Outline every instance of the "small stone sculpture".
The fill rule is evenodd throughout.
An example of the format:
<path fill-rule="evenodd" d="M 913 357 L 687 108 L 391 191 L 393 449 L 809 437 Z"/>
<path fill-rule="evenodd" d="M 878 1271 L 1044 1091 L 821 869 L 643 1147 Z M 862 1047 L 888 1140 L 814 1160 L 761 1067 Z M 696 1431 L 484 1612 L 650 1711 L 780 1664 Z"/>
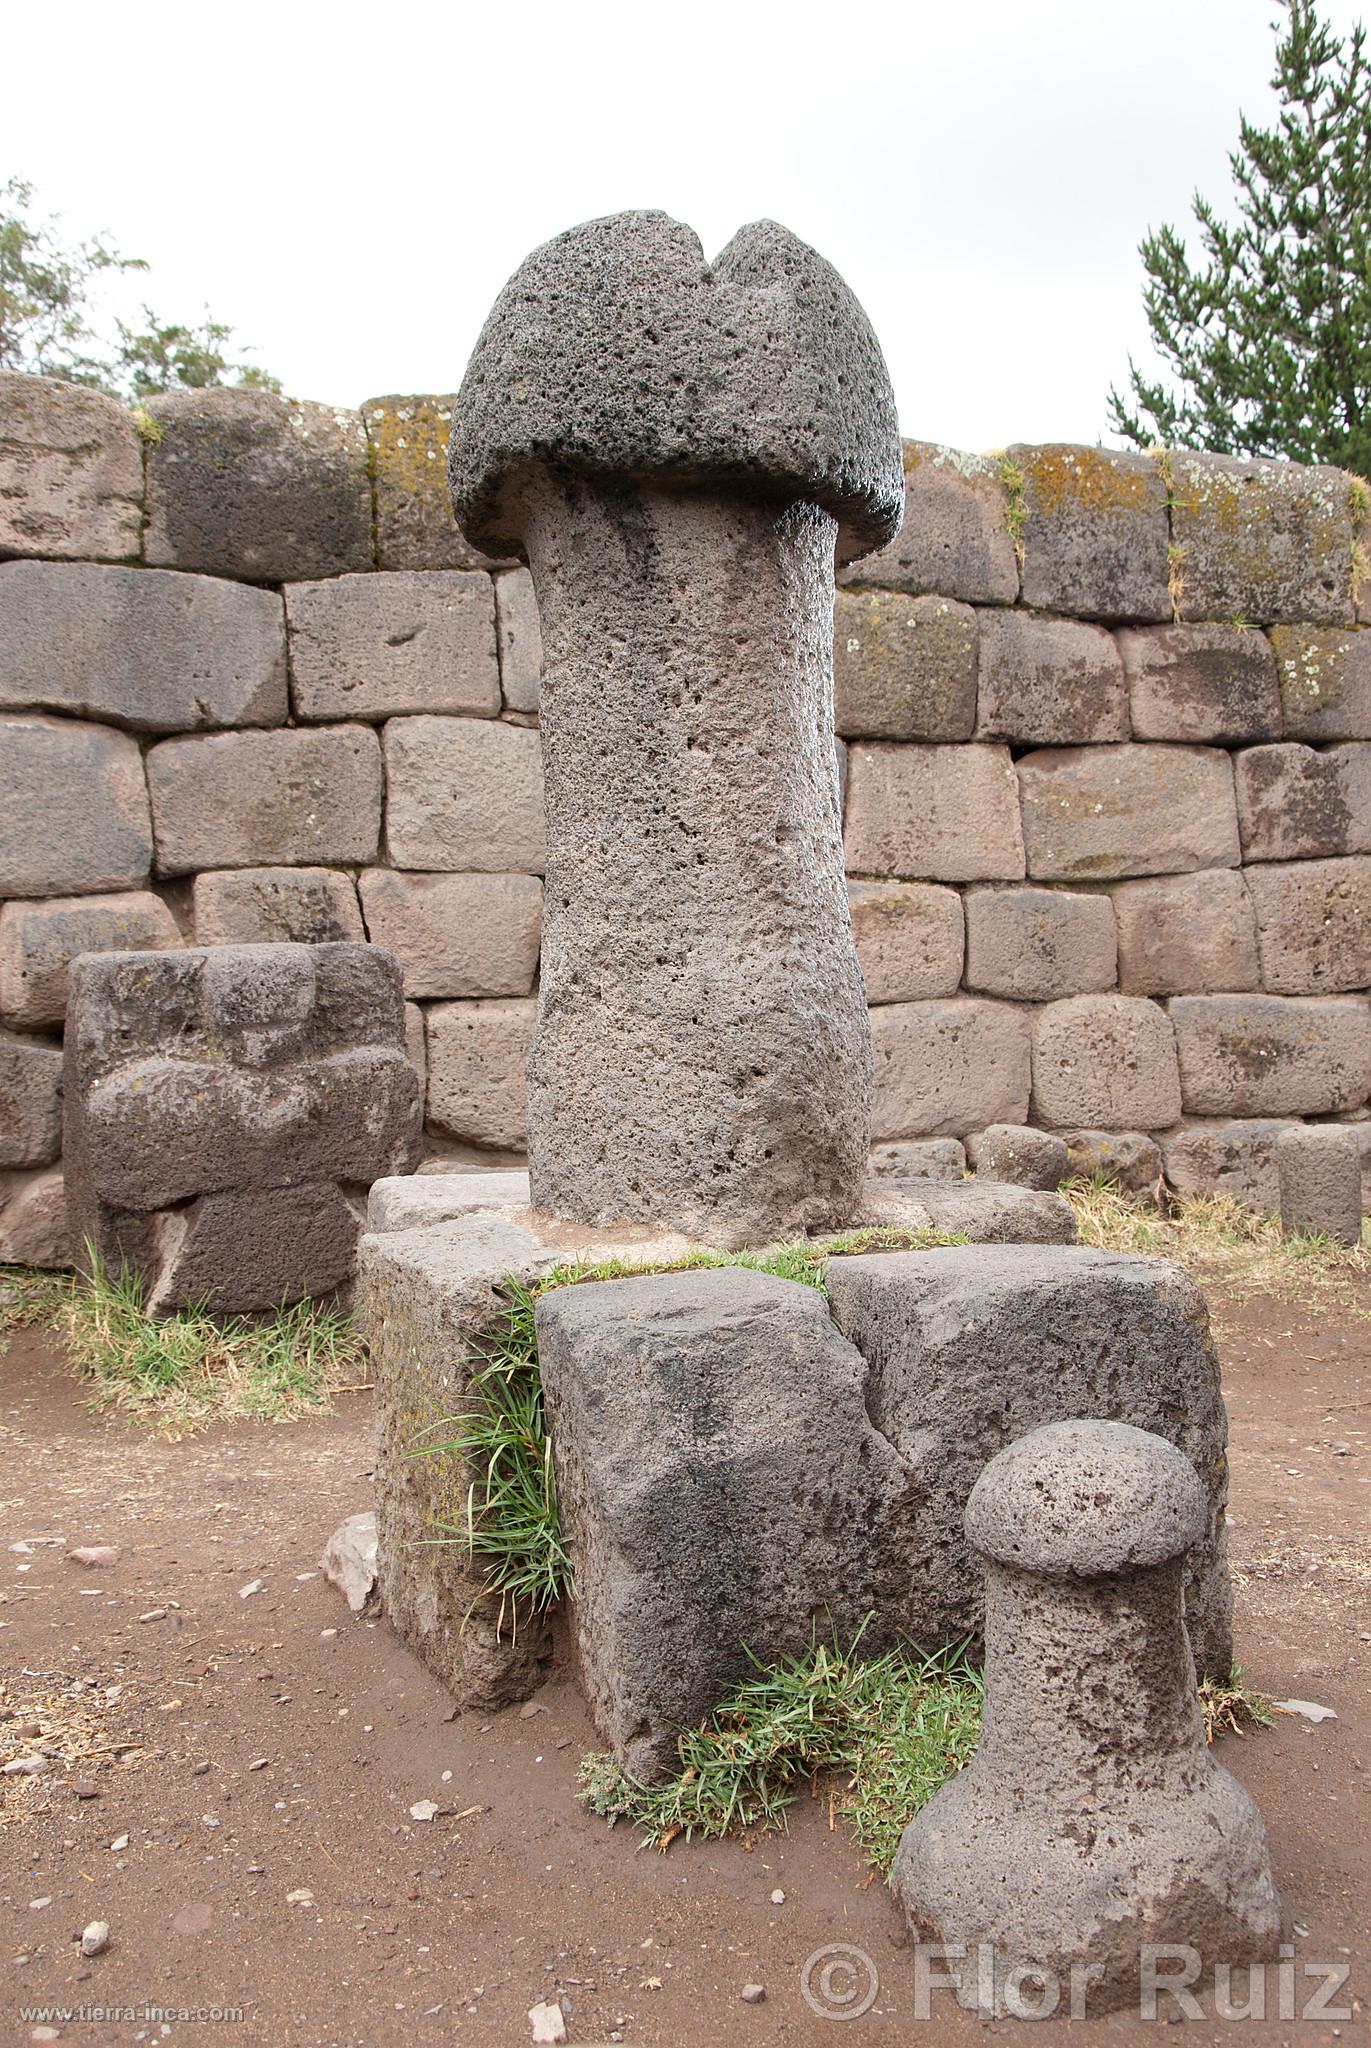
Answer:
<path fill-rule="evenodd" d="M 1164 1439 L 1123 1424 L 1073 1420 L 1039 1428 L 1004 1449 L 983 1471 L 967 1504 L 966 1531 L 986 1570 L 986 1703 L 981 1743 L 973 1763 L 935 1796 L 904 1831 L 891 1882 L 918 1936 L 965 1950 L 957 1996 L 986 2015 L 1030 2016 L 1045 1983 L 1056 1987 L 1064 2012 L 1067 1978 L 1092 2013 L 1131 2002 L 1138 1995 L 1141 1952 L 1146 1945 L 1186 1944 L 1204 1960 L 1239 1965 L 1274 1957 L 1282 1925 L 1263 1825 L 1251 1798 L 1208 1752 L 1182 1614 L 1180 1567 L 1207 1525 L 1204 1495 L 1189 1461 Z"/>
<path fill-rule="evenodd" d="M 1294 1126 L 1280 1135 L 1275 1146 L 1282 1231 L 1287 1235 L 1322 1234 L 1351 1247 L 1361 1243 L 1363 1203 L 1361 1153 L 1354 1129 L 1337 1123 Z"/>

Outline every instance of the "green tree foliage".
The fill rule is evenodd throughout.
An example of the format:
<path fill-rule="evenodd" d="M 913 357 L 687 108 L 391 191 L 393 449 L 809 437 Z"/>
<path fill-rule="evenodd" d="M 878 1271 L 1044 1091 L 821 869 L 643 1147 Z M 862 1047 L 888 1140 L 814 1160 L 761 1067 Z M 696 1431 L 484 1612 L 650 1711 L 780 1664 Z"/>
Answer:
<path fill-rule="evenodd" d="M 105 236 L 67 245 L 54 222 L 33 216 L 33 187 L 14 177 L 0 187 L 0 370 L 19 370 L 95 386 L 133 400 L 172 388 L 201 388 L 229 383 L 279 392 L 279 382 L 252 364 L 231 360 L 226 351 L 234 330 L 206 314 L 199 326 L 165 321 L 144 305 L 142 330 L 115 319 L 111 335 L 100 334 L 92 296 L 103 273 L 147 270 L 143 260 L 124 256 Z"/>
<path fill-rule="evenodd" d="M 1109 392 L 1111 429 L 1142 447 L 1158 443 L 1330 463 L 1371 474 L 1371 75 L 1361 23 L 1345 43 L 1319 17 L 1313 0 L 1281 0 L 1288 17 L 1278 38 L 1273 86 L 1280 101 L 1276 126 L 1266 130 L 1242 118 L 1239 147 L 1230 155 L 1237 214 L 1231 222 L 1198 194 L 1193 203 L 1204 262 L 1192 266 L 1182 234 L 1170 225 L 1148 234 L 1139 247 L 1148 281 L 1143 295 L 1153 344 L 1171 375 L 1151 380 L 1130 360 L 1129 392 Z"/>

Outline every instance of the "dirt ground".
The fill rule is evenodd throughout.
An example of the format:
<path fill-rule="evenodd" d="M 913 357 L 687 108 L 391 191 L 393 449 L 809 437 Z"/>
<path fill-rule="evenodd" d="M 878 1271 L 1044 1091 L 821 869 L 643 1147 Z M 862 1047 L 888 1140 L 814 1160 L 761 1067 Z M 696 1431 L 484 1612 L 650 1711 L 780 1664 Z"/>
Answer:
<path fill-rule="evenodd" d="M 0 1896 L 8 1986 L 0 1995 L 0 2039 L 101 2043 L 165 2040 L 321 2048 L 530 2042 L 529 2007 L 560 1994 L 572 2043 L 822 2043 L 845 2037 L 802 1996 L 805 1960 L 832 1943 L 856 1946 L 880 1978 L 872 2007 L 847 2027 L 860 2048 L 1025 2035 L 1021 2022 L 983 2027 L 937 1991 L 927 2020 L 917 2020 L 912 1956 L 890 1898 L 820 1802 L 798 1809 L 789 1835 L 655 1852 L 582 1812 L 573 1797 L 577 1763 L 594 1739 L 571 1685 L 558 1679 L 521 1711 L 450 1721 L 439 1689 L 378 1621 L 354 1620 L 317 1568 L 332 1527 L 369 1502 L 370 1399 L 354 1394 L 333 1419 L 281 1427 L 231 1425 L 178 1445 L 87 1417 L 75 1381 L 47 1344 L 21 1331 L 1 1365 L 0 1672 L 14 1713 L 83 1729 L 87 1759 L 49 1789 L 3 1780 L 3 1801 L 39 1808 L 0 1828 Z M 1181 2022 L 1187 2041 L 1364 2042 L 1371 1996 L 1371 1709 L 1371 1321 L 1321 1320 L 1265 1301 L 1239 1307 L 1217 1300 L 1230 1408 L 1239 1653 L 1251 1684 L 1334 1708 L 1336 1721 L 1283 1716 L 1269 1735 L 1224 1742 L 1221 1754 L 1262 1806 L 1293 1930 L 1295 1964 L 1352 1965 L 1339 2019 Z M 1152 2040 L 1156 2026 L 1116 2018 L 1042 2023 L 1030 2038 L 1125 2045 Z M 120 1545 L 115 1565 L 83 1569 L 64 1556 L 73 1545 Z M 75 1937 L 96 1918 L 112 1929 L 107 1952 L 84 1961 Z M 52 2018 L 42 2007 L 126 2008 L 116 2018 Z M 426 1824 L 408 1811 L 425 1798 L 443 1810 Z M 1296 2011 L 1321 1980 L 1297 1978 Z"/>

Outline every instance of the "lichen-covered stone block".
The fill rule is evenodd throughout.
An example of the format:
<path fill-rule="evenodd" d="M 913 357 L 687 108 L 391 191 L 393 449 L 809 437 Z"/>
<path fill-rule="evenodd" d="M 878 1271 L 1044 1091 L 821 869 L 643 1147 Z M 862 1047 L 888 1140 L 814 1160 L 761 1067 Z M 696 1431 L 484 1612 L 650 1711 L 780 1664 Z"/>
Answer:
<path fill-rule="evenodd" d="M 1241 855 L 1230 757 L 1219 749 L 1127 744 L 1106 748 L 1046 749 L 1023 756 L 1018 763 L 1028 875 L 1037 880 L 1101 880 L 1239 865 Z"/>
<path fill-rule="evenodd" d="M 1315 749 L 1296 742 L 1246 748 L 1234 757 L 1238 813 L 1245 860 L 1251 862 L 1334 857 L 1371 851 L 1371 745 L 1355 742 Z"/>
<path fill-rule="evenodd" d="M 0 1019 L 18 1030 L 60 1028 L 66 1012 L 68 967 L 81 953 L 135 950 L 165 950 L 181 945 L 180 931 L 167 905 L 146 890 L 116 894 L 9 902 L 0 908 Z"/>
<path fill-rule="evenodd" d="M 26 1172 L 0 1173 L 0 1263 L 57 1270 L 71 1264 L 72 1251 L 66 1224 L 65 1187 L 60 1165 Z"/>
<path fill-rule="evenodd" d="M 24 561 L 0 566 L 0 707 L 50 710 L 101 720 L 149 733 L 170 733 L 224 726 L 280 725 L 287 715 L 286 642 L 281 600 L 276 594 L 205 576 L 97 564 Z"/>
<path fill-rule="evenodd" d="M 1161 1139 L 1167 1183 L 1182 1199 L 1221 1195 L 1260 1214 L 1271 1215 L 1279 1211 L 1279 1190 L 1275 1148 L 1281 1134 L 1293 1126 L 1287 1121 L 1258 1117 L 1224 1121 L 1187 1120 L 1183 1127 Z"/>
<path fill-rule="evenodd" d="M 51 378 L 0 371 L 0 555 L 107 561 L 137 560 L 141 549 L 143 497 L 143 449 L 132 415 L 104 393 Z"/>
<path fill-rule="evenodd" d="M 501 706 L 493 588 L 488 574 L 469 571 L 400 571 L 288 584 L 284 595 L 289 630 L 292 700 L 297 717 L 311 722 L 354 718 L 379 721 L 398 714 L 432 712 L 496 718 Z"/>
<path fill-rule="evenodd" d="M 1186 621 L 1242 620 L 1253 625 L 1285 620 L 1344 625 L 1354 618 L 1352 591 L 1352 520 L 1349 478 L 1336 468 L 1175 450 L 1166 457 L 1171 485 L 1172 537 L 1177 553 L 1172 580 L 1179 593 L 1179 617 Z"/>
<path fill-rule="evenodd" d="M 1121 995 L 1086 995 L 1048 1004 L 1034 1016 L 1032 1046 L 1033 1098 L 1032 1121 L 1058 1130 L 1078 1125 L 1156 1130 L 1177 1122 L 1181 1109 L 1181 1092 L 1174 1037 L 1166 1012 L 1152 1001 Z"/>
<path fill-rule="evenodd" d="M 1028 1126 L 998 1124 L 968 1136 L 966 1150 L 979 1181 L 1001 1182 L 1048 1191 L 1057 1189 L 1068 1174 L 1069 1161 L 1067 1144 L 1060 1136 Z"/>
<path fill-rule="evenodd" d="M 365 936 L 355 885 L 350 874 L 323 867 L 253 867 L 196 874 L 192 889 L 195 940 L 198 945 L 256 945 L 272 943 L 318 944 L 362 941 Z"/>
<path fill-rule="evenodd" d="M 1371 633 L 1365 627 L 1342 631 L 1283 625 L 1271 628 L 1270 639 L 1276 656 L 1285 738 L 1316 741 L 1371 739 Z"/>
<path fill-rule="evenodd" d="M 901 1002 L 955 994 L 961 979 L 963 951 L 963 916 L 961 899 L 955 890 L 928 884 L 851 882 L 848 891 L 857 954 L 870 1003 Z"/>
<path fill-rule="evenodd" d="M 1121 630 L 1116 636 L 1127 680 L 1133 736 L 1140 740 L 1227 745 L 1276 737 L 1282 731 L 1282 707 L 1271 641 L 1260 631 L 1224 625 L 1170 625 Z"/>
<path fill-rule="evenodd" d="M 903 446 L 905 494 L 903 523 L 893 542 L 842 572 L 842 582 L 918 595 L 935 594 L 975 604 L 1013 604 L 1019 596 L 1019 569 L 1009 523 L 1010 502 L 999 461 L 933 444 L 905 440 Z"/>
<path fill-rule="evenodd" d="M 528 995 L 532 989 L 539 953 L 543 886 L 537 877 L 525 874 L 421 874 L 374 868 L 360 877 L 360 894 L 369 937 L 395 954 L 401 962 L 408 997 L 484 998 Z"/>
<path fill-rule="evenodd" d="M 1234 869 L 1215 869 L 1188 875 L 1134 880 L 1111 889 L 1118 931 L 1119 986 L 1126 995 L 1137 996 L 1248 991 L 1261 984 L 1255 915 L 1243 874 Z"/>
<path fill-rule="evenodd" d="M 1364 999 L 1348 996 L 1307 997 L 1255 994 L 1178 997 L 1169 1005 L 1179 1059 L 1184 1108 L 1189 1115 L 1248 1118 L 1317 1115 L 1361 1105 L 1371 1090 L 1371 1010 Z"/>
<path fill-rule="evenodd" d="M 1113 1182 L 1126 1192 L 1147 1193 L 1155 1191 L 1162 1177 L 1163 1166 L 1160 1146 L 1151 1138 L 1139 1132 L 1116 1132 L 1082 1129 L 1062 1133 L 1067 1146 L 1070 1173 L 1090 1179 L 1102 1178 Z"/>
<path fill-rule="evenodd" d="M 1114 914 L 1108 896 L 1045 888 L 985 885 L 968 888 L 963 899 L 967 934 L 965 986 L 979 993 L 1027 1001 L 1050 1001 L 1063 997 L 1113 988 L 1116 981 L 1116 946 Z"/>
<path fill-rule="evenodd" d="M 1280 994 L 1320 994 L 1366 988 L 1371 982 L 1371 858 L 1356 857 L 1255 866 L 1248 871 L 1248 883 L 1255 909 L 1263 988 Z"/>
<path fill-rule="evenodd" d="M 1168 580 L 1168 526 L 1165 482 L 1153 457 L 1092 446 L 1048 445 L 1010 447 L 1006 466 L 1016 474 L 1020 508 L 1023 602 L 1049 611 L 1102 620 L 1163 620 L 1172 616 Z"/>
<path fill-rule="evenodd" d="M 527 1061 L 536 1010 L 533 999 L 437 1002 L 426 1010 L 428 1058 L 428 1120 L 440 1132 L 488 1151 L 519 1152 L 525 1149 Z M 613 1143 L 612 1132 L 605 1132 L 605 1143 Z"/>
<path fill-rule="evenodd" d="M 992 1121 L 1019 1124 L 1027 1122 L 1030 1087 L 1030 1035 L 1028 1017 L 1015 1006 L 968 997 L 879 1006 L 872 1014 L 875 1072 L 874 1139 L 883 1140 L 932 1135 L 961 1136 Z"/>
<path fill-rule="evenodd" d="M 155 424 L 147 449 L 147 529 L 143 548 L 148 565 L 198 571 L 262 583 L 329 576 L 372 567 L 371 497 L 366 436 L 358 413 L 235 387 L 171 391 L 148 400 L 147 411 Z"/>
<path fill-rule="evenodd" d="M 425 716 L 393 720 L 383 729 L 387 786 L 386 843 L 389 861 L 399 869 L 542 873 L 546 859 L 541 748 L 538 732 L 501 723 Z"/>
<path fill-rule="evenodd" d="M 943 597 L 914 597 L 879 590 L 841 591 L 836 593 L 834 613 L 835 729 L 843 736 L 930 741 L 963 741 L 972 738 L 977 718 L 977 616 L 971 607 Z"/>
<path fill-rule="evenodd" d="M 1344 1245 L 1359 1246 L 1362 1240 L 1362 1154 L 1353 1128 L 1327 1123 L 1310 1126 L 1293 1126 L 1280 1134 L 1275 1147 L 1282 1231 L 1286 1235 L 1322 1235 Z"/>
<path fill-rule="evenodd" d="M 980 624 L 980 657 L 976 738 L 1023 746 L 1062 745 L 1123 741 L 1129 738 L 1128 701 L 1122 665 L 1112 636 L 1098 626 L 1061 618 L 1042 617 L 1017 611 L 986 612 Z"/>
<path fill-rule="evenodd" d="M 506 711 L 524 717 L 536 716 L 539 709 L 543 666 L 543 647 L 536 595 L 530 573 L 523 567 L 502 572 L 494 578 L 501 692 Z"/>
<path fill-rule="evenodd" d="M 850 747 L 846 813 L 846 859 L 849 872 L 859 876 L 898 876 L 948 882 L 1023 878 L 1024 852 L 1013 764 L 1007 748 L 996 746 L 888 745 L 857 742 Z"/>
<path fill-rule="evenodd" d="M 143 761 L 133 737 L 104 727 L 37 715 L 0 716 L 0 897 L 25 898 L 74 895 L 136 887 L 147 881 L 152 855 L 152 831 Z"/>
<path fill-rule="evenodd" d="M 205 869 L 342 862 L 362 863 L 375 859 L 380 831 L 382 788 L 381 753 L 376 733 L 364 725 L 344 725 L 247 732 L 163 741 L 146 757 L 160 874 L 169 876 Z"/>
<path fill-rule="evenodd" d="M 0 1169 L 45 1165 L 57 1157 L 61 1144 L 62 1049 L 42 1040 L 0 1030 Z"/>
<path fill-rule="evenodd" d="M 454 399 L 452 394 L 388 395 L 366 401 L 360 409 L 369 447 L 375 499 L 377 566 L 383 570 L 432 570 L 485 568 L 489 559 L 464 538 L 453 517 L 446 466 Z"/>

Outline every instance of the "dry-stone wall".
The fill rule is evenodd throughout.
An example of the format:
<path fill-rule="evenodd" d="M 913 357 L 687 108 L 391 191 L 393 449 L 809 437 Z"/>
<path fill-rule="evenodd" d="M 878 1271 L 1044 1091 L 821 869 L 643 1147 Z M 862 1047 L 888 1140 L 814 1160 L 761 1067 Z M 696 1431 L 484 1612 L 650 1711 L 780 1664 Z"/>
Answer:
<path fill-rule="evenodd" d="M 1179 453 L 1146 456 L 1053 445 L 979 458 L 907 442 L 905 526 L 887 550 L 844 573 L 835 615 L 836 719 L 853 915 L 876 1036 L 876 1137 L 893 1163 L 908 1139 L 967 1140 L 992 1125 L 1032 1123 L 1064 1135 L 1077 1164 L 1098 1159 L 1107 1132 L 1137 1181 L 1159 1168 L 1184 1193 L 1217 1188 L 1276 1210 L 1275 1139 L 1293 1120 L 1339 1118 L 1357 1126 L 1371 1178 L 1371 587 L 1360 577 L 1366 487 L 1334 470 Z M 0 1260 L 61 1259 L 60 1050 L 68 962 L 83 951 L 371 937 L 404 962 L 412 1058 L 425 1073 L 429 1150 L 446 1158 L 510 1161 L 523 1150 L 523 1064 L 533 1017 L 545 858 L 537 712 L 541 645 L 528 572 L 476 554 L 452 523 L 444 466 L 451 400 L 382 397 L 353 412 L 234 391 L 173 394 L 134 414 L 77 386 L 0 374 Z"/>

